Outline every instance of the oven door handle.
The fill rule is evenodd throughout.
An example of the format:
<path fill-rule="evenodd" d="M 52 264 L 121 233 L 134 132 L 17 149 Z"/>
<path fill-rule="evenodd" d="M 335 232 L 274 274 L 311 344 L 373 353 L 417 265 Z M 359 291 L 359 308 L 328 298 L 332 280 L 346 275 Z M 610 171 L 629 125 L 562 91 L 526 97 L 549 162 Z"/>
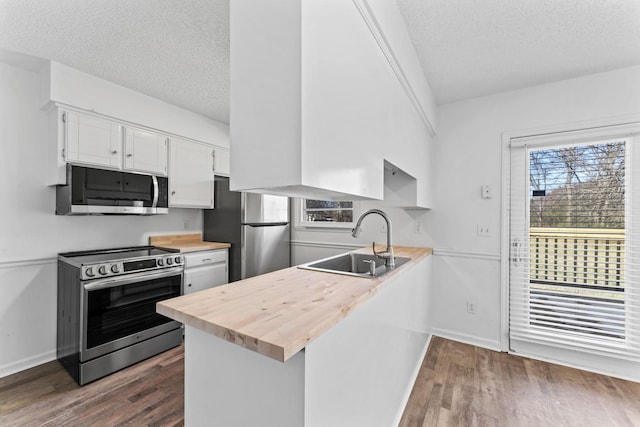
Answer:
<path fill-rule="evenodd" d="M 183 267 L 173 267 L 157 273 L 148 273 L 144 272 L 136 273 L 115 277 L 89 281 L 85 281 L 84 289 L 88 291 L 110 288 L 142 281 L 157 279 L 173 276 L 183 273 Z"/>

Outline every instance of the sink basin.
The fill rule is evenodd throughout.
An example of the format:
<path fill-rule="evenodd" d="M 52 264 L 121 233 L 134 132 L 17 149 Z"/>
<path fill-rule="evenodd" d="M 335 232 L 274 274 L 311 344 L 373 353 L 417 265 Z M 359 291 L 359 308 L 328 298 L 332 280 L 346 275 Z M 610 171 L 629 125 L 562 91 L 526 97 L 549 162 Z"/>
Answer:
<path fill-rule="evenodd" d="M 298 268 L 310 270 L 368 278 L 372 277 L 370 273 L 370 265 L 367 261 L 374 262 L 376 267 L 374 277 L 379 277 L 392 270 L 385 265 L 385 260 L 377 257 L 371 254 L 353 253 L 347 253 L 316 261 L 300 265 L 299 264 Z M 410 260 L 411 258 L 395 257 L 395 265 L 394 269 L 399 267 Z"/>

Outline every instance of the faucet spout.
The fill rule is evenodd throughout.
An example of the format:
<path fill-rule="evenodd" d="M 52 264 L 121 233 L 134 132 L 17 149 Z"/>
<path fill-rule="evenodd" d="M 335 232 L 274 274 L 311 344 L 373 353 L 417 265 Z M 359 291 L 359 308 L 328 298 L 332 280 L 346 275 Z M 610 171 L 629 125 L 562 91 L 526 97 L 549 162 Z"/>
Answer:
<path fill-rule="evenodd" d="M 387 266 L 392 268 L 395 267 L 395 262 L 392 245 L 392 227 L 391 222 L 387 214 L 383 211 L 379 209 L 370 209 L 362 214 L 357 221 L 355 226 L 352 231 L 352 236 L 355 238 L 359 236 L 361 229 L 361 224 L 363 219 L 367 216 L 371 214 L 377 214 L 383 217 L 386 223 L 387 229 L 387 239 L 386 248 L 385 252 L 381 253 L 375 252 L 375 241 L 373 251 L 376 256 L 380 257 L 385 259 Z"/>

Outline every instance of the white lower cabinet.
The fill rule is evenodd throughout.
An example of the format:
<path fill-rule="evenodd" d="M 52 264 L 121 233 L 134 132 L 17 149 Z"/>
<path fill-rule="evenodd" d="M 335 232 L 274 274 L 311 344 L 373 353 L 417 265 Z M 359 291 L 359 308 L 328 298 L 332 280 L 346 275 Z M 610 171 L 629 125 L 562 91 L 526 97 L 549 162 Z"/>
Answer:
<path fill-rule="evenodd" d="M 184 254 L 185 260 L 185 277 L 184 294 L 188 294 L 224 284 L 228 283 L 228 249 L 220 249 L 218 250 L 193 252 Z"/>
<path fill-rule="evenodd" d="M 170 140 L 169 171 L 169 207 L 177 207 L 214 208 L 213 190 L 214 168 L 214 148 L 209 145 L 181 139 L 173 138 Z"/>

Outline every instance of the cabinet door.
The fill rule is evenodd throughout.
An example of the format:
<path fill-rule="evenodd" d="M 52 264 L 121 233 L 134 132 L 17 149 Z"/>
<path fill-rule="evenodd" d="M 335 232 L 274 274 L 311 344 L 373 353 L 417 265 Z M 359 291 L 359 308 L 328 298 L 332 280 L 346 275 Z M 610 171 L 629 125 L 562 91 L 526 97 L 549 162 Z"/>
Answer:
<path fill-rule="evenodd" d="M 185 270 L 185 286 L 184 293 L 187 294 L 195 292 L 228 283 L 227 271 L 227 267 L 226 263 L 218 263 L 218 264 L 197 268 Z"/>
<path fill-rule="evenodd" d="M 101 118 L 74 112 L 65 112 L 64 118 L 65 122 L 65 158 L 67 162 L 104 166 L 121 170 L 122 160 L 122 127 L 117 123 Z"/>
<path fill-rule="evenodd" d="M 130 127 L 125 127 L 125 151 L 124 168 L 128 170 L 151 173 L 161 175 L 167 175 L 167 140 L 165 136 L 152 132 Z"/>
<path fill-rule="evenodd" d="M 225 148 L 219 147 L 214 147 L 214 171 L 215 175 L 230 176 L 230 150 Z"/>
<path fill-rule="evenodd" d="M 207 145 L 179 139 L 170 139 L 169 175 L 169 207 L 175 207 L 213 208 L 213 148 Z"/>

